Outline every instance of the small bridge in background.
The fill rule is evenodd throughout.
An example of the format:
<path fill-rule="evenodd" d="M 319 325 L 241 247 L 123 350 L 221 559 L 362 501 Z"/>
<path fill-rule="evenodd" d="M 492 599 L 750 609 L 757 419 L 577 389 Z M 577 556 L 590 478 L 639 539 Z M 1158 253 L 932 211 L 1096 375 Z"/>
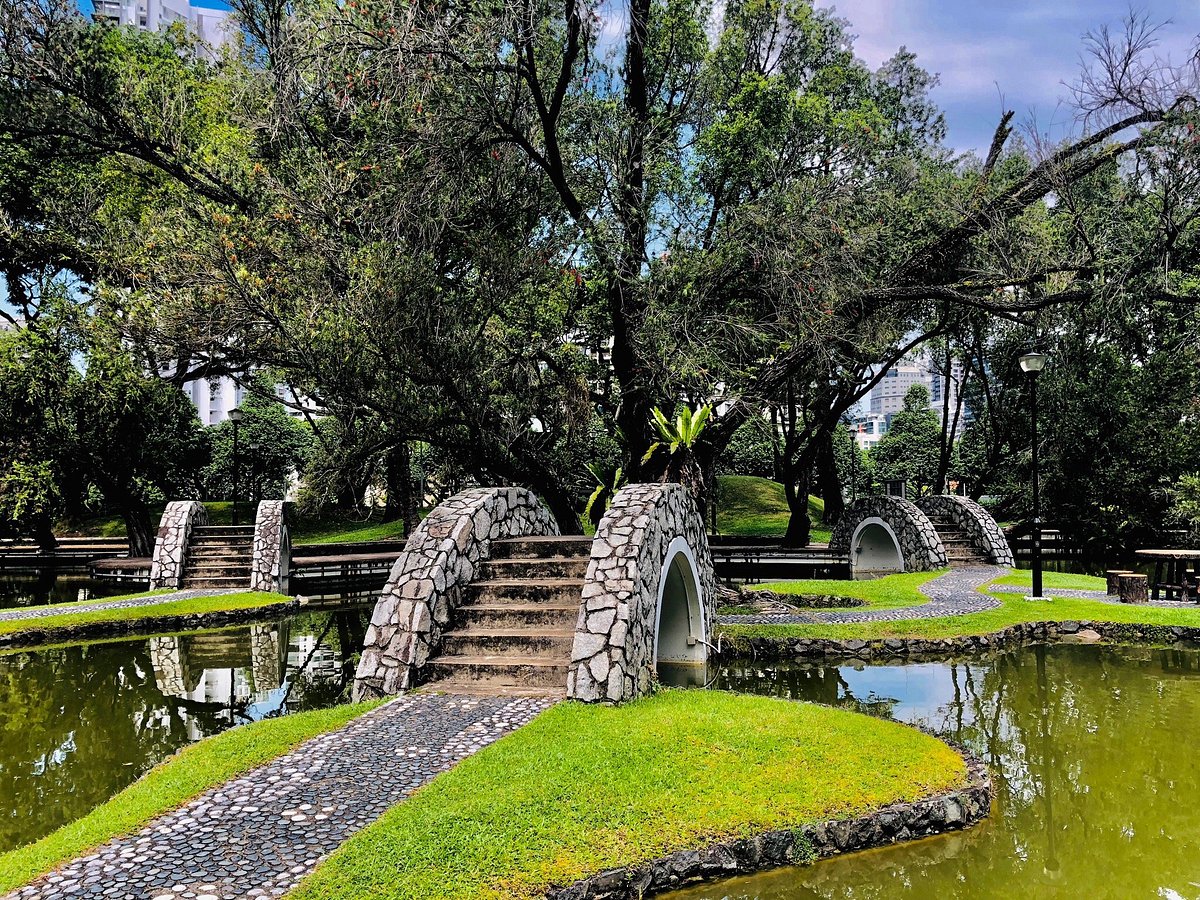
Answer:
<path fill-rule="evenodd" d="M 1014 566 L 1013 554 L 1003 531 L 988 512 L 978 502 L 956 495 L 936 495 L 919 498 L 916 503 L 892 494 L 859 499 L 848 506 L 830 538 L 829 553 L 848 557 L 852 577 L 861 578 L 901 572 L 926 571 L 983 565 Z"/>

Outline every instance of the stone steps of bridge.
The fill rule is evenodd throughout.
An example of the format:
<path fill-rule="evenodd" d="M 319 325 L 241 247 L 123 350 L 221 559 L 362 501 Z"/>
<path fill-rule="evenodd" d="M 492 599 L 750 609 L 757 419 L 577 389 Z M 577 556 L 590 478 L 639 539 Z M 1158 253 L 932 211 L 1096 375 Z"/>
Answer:
<path fill-rule="evenodd" d="M 590 560 L 588 556 L 554 556 L 534 559 L 522 558 L 512 558 L 492 559 L 482 565 L 479 575 L 480 581 L 507 581 L 515 578 L 526 579 L 581 579 L 585 576 Z"/>
<path fill-rule="evenodd" d="M 490 543 L 490 556 L 493 561 L 503 559 L 522 559 L 527 560 L 543 558 L 580 557 L 590 557 L 593 539 L 585 536 L 533 536 L 529 537 L 496 539 Z"/>

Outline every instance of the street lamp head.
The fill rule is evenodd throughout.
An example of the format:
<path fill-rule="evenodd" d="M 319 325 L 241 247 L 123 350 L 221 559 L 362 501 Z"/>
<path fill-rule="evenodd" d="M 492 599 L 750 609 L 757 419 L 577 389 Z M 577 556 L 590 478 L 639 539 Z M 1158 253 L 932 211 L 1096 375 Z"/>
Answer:
<path fill-rule="evenodd" d="M 1036 377 L 1044 368 L 1048 360 L 1048 356 L 1040 352 L 1034 351 L 1025 354 L 1020 357 L 1020 364 L 1023 371 Z"/>
<path fill-rule="evenodd" d="M 240 422 L 243 418 L 244 414 L 240 407 L 235 407 L 229 411 L 228 416 L 229 420 L 236 424 Z"/>

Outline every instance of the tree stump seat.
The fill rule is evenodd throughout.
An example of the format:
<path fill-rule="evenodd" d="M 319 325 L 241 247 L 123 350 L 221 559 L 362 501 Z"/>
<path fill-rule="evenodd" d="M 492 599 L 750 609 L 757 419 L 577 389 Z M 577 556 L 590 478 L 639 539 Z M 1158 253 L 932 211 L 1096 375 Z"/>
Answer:
<path fill-rule="evenodd" d="M 1119 577 L 1123 575 L 1136 574 L 1133 570 L 1112 569 L 1106 571 L 1106 591 L 1109 596 L 1119 596 Z"/>
<path fill-rule="evenodd" d="M 1118 595 L 1122 603 L 1143 604 L 1148 603 L 1149 586 L 1147 576 L 1142 574 L 1131 573 L 1118 575 Z"/>

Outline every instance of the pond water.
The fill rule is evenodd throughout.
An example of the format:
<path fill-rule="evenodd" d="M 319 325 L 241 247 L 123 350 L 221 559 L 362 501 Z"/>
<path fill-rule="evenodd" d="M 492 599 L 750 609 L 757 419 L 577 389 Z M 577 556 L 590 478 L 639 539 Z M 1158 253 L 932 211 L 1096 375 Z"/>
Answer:
<path fill-rule="evenodd" d="M 728 667 L 718 678 L 717 687 L 831 704 L 922 726 L 972 749 L 989 763 L 997 793 L 991 818 L 966 832 L 716 883 L 666 895 L 673 900 L 795 900 L 810 898 L 970 897 L 975 898 L 1200 897 L 1200 832 L 1196 810 L 1200 800 L 1200 764 L 1195 737 L 1200 733 L 1200 652 L 1069 645 L 1026 648 L 980 661 L 889 666 Z"/>
<path fill-rule="evenodd" d="M 219 630 L 150 638 L 78 644 L 0 654 L 0 853 L 31 841 L 89 812 L 173 752 L 194 741 L 248 721 L 341 703 L 354 676 L 352 654 L 359 651 L 372 606 L 342 603 L 340 608 L 303 612 L 283 620 Z"/>
<path fill-rule="evenodd" d="M 53 569 L 44 569 L 36 573 L 17 573 L 0 571 L 0 610 L 28 606 L 81 601 L 134 593 L 145 590 L 145 583 L 130 583 L 112 582 L 94 579 L 83 573 L 63 573 Z"/>

